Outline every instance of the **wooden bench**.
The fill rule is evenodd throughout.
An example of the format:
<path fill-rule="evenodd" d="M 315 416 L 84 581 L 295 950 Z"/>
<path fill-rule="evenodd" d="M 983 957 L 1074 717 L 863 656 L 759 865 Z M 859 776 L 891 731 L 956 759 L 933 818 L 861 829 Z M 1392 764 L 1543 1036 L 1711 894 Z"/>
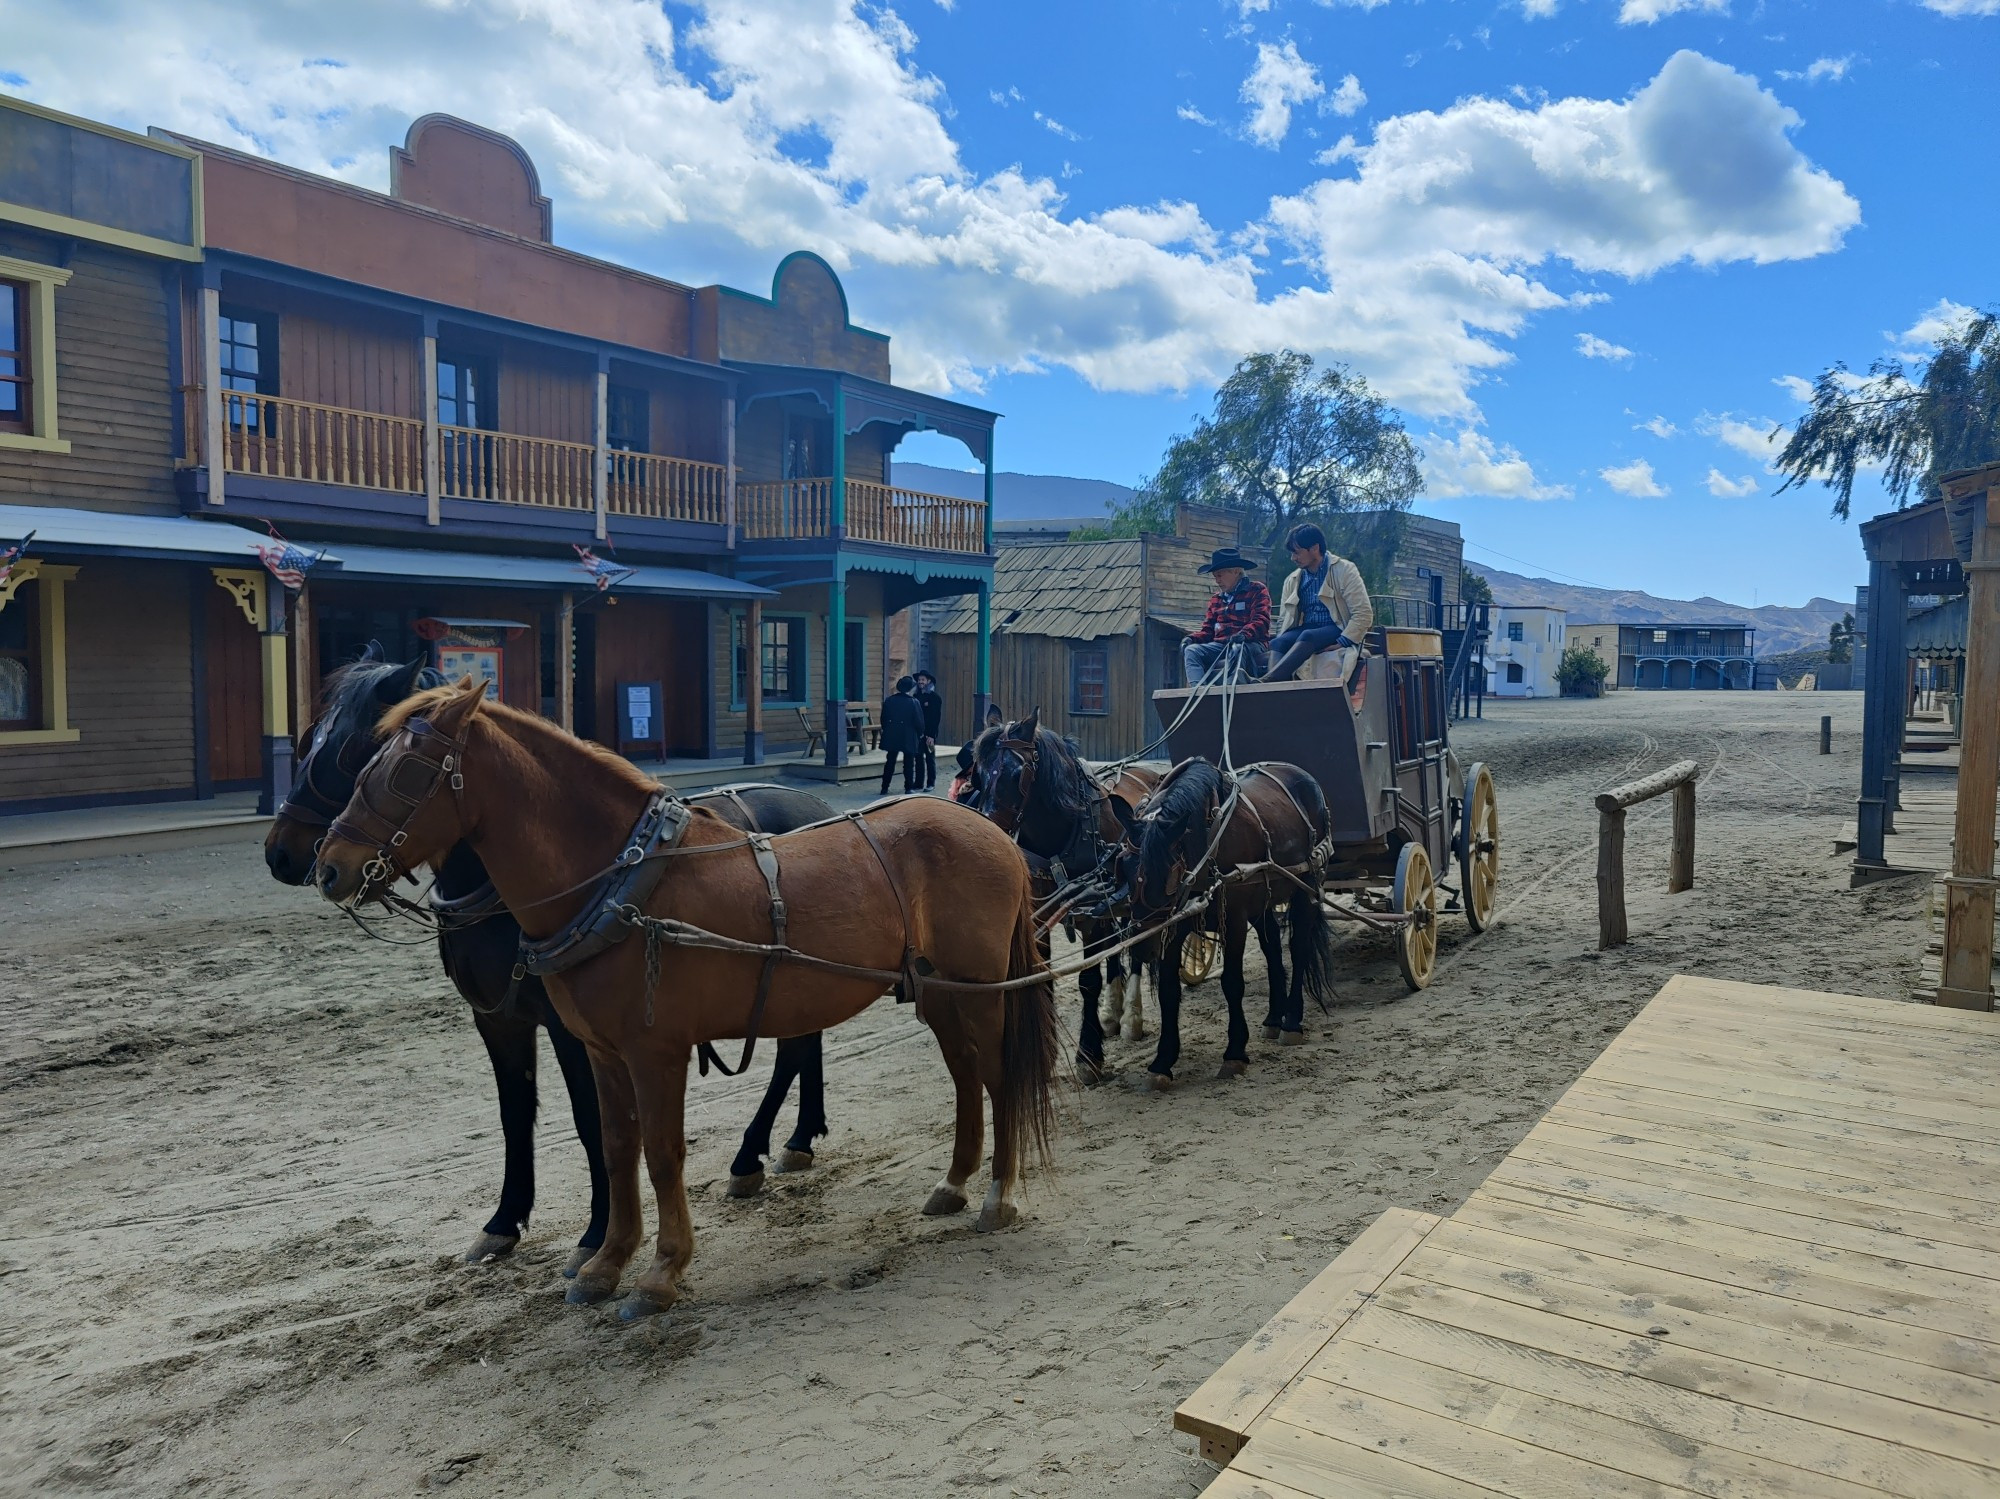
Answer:
<path fill-rule="evenodd" d="M 1251 1438 L 1253 1427 L 1442 1220 L 1431 1214 L 1392 1207 L 1385 1211 L 1326 1268 L 1175 1409 L 1174 1428 L 1199 1438 L 1203 1458 L 1227 1465 Z"/>
<path fill-rule="evenodd" d="M 806 736 L 807 743 L 802 758 L 810 759 L 819 751 L 824 742 L 825 734 L 823 726 L 814 723 L 810 716 L 806 707 L 798 705 L 795 709 L 802 733 Z"/>
<path fill-rule="evenodd" d="M 848 742 L 854 747 L 866 751 L 878 749 L 881 729 L 872 722 L 869 711 L 865 708 L 848 710 L 846 717 Z"/>

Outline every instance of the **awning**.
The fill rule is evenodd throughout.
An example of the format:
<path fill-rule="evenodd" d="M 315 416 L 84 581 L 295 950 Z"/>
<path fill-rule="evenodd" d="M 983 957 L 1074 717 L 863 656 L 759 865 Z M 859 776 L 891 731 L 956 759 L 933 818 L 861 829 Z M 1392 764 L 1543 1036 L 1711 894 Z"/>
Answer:
<path fill-rule="evenodd" d="M 262 566 L 254 547 L 260 543 L 270 545 L 268 536 L 226 522 L 201 520 L 182 516 L 154 516 L 69 508 L 0 503 L 0 544 L 12 545 L 31 532 L 36 536 L 28 555 L 56 553 L 109 555 L 232 565 Z"/>
<path fill-rule="evenodd" d="M 576 562 L 547 558 L 407 549 L 336 543 L 326 561 L 309 576 L 316 579 L 471 584 L 497 587 L 588 592 L 596 585 Z M 614 584 L 612 591 L 637 595 L 739 600 L 776 598 L 775 591 L 728 577 L 689 568 L 642 566 Z"/>

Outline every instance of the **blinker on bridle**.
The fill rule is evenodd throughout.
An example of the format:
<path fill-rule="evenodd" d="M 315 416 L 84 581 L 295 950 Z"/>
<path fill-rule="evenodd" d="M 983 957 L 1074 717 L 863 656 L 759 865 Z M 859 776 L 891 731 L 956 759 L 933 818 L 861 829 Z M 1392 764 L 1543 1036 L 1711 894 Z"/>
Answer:
<path fill-rule="evenodd" d="M 447 783 L 456 800 L 463 792 L 463 740 L 443 734 L 424 718 L 412 717 L 362 771 L 349 804 L 329 827 L 328 836 L 364 845 L 374 842 L 377 852 L 361 867 L 362 883 L 348 904 L 358 905 L 408 870 L 397 868 L 398 853 L 408 839 L 407 827 L 424 805 Z M 383 768 L 381 791 L 397 806 L 386 812 L 369 802 L 369 773 L 379 761 Z"/>

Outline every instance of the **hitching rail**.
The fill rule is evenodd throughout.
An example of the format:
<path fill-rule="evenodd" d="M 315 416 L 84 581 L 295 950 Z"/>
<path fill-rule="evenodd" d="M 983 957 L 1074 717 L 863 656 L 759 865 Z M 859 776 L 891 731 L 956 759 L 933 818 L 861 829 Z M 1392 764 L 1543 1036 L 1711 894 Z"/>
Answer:
<path fill-rule="evenodd" d="M 1624 886 L 1624 833 L 1627 808 L 1672 790 L 1674 797 L 1668 894 L 1690 890 L 1694 884 L 1695 787 L 1698 765 L 1693 760 L 1683 760 L 1653 775 L 1603 792 L 1594 799 L 1601 816 L 1597 876 L 1599 903 L 1600 950 L 1624 944 L 1628 939 Z"/>

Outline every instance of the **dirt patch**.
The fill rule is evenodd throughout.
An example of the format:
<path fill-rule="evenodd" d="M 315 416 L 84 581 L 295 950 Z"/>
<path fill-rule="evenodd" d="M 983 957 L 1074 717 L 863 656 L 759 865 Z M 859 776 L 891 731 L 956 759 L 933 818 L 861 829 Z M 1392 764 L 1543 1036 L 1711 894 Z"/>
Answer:
<path fill-rule="evenodd" d="M 1333 1016 L 1309 1015 L 1306 1047 L 1254 1046 L 1249 1076 L 1218 1082 L 1223 1017 L 1213 984 L 1189 995 L 1180 1085 L 1160 1096 L 1142 1086 L 1152 1042 L 1110 1042 L 1111 1081 L 1068 1097 L 1057 1174 L 1030 1180 L 1022 1225 L 989 1238 L 917 1212 L 950 1155 L 950 1083 L 926 1031 L 886 1002 L 828 1038 L 829 1138 L 817 1166 L 745 1204 L 724 1198 L 727 1164 L 764 1077 L 692 1085 L 690 1169 L 698 1243 L 684 1304 L 640 1327 L 562 1305 L 560 1267 L 584 1219 L 587 1191 L 552 1057 L 545 1055 L 539 1213 L 513 1258 L 470 1269 L 455 1262 L 498 1192 L 500 1138 L 485 1055 L 429 948 L 373 945 L 310 895 L 278 888 L 240 847 L 101 859 L 0 874 L 8 996 L 0 1011 L 0 1492 L 365 1495 L 458 1492 L 565 1495 L 1194 1493 L 1212 1473 L 1170 1429 L 1171 1408 L 1385 1206 L 1451 1209 L 1671 973 L 1684 971 L 1903 999 L 1914 983 L 1925 918 L 1921 880 L 1850 891 L 1831 839 L 1852 811 L 1858 756 L 1858 696 L 1620 694 L 1598 702 L 1501 703 L 1454 735 L 1461 755 L 1493 767 L 1503 823 L 1502 924 L 1477 940 L 1448 918 L 1434 988 L 1408 996 L 1383 940 L 1343 935 Z M 1690 755 L 1703 765 L 1696 889 L 1667 897 L 1665 815 L 1637 809 L 1628 832 L 1631 946 L 1595 953 L 1593 789 Z M 1817 715 L 1832 710 L 1837 754 L 1816 755 Z"/>

